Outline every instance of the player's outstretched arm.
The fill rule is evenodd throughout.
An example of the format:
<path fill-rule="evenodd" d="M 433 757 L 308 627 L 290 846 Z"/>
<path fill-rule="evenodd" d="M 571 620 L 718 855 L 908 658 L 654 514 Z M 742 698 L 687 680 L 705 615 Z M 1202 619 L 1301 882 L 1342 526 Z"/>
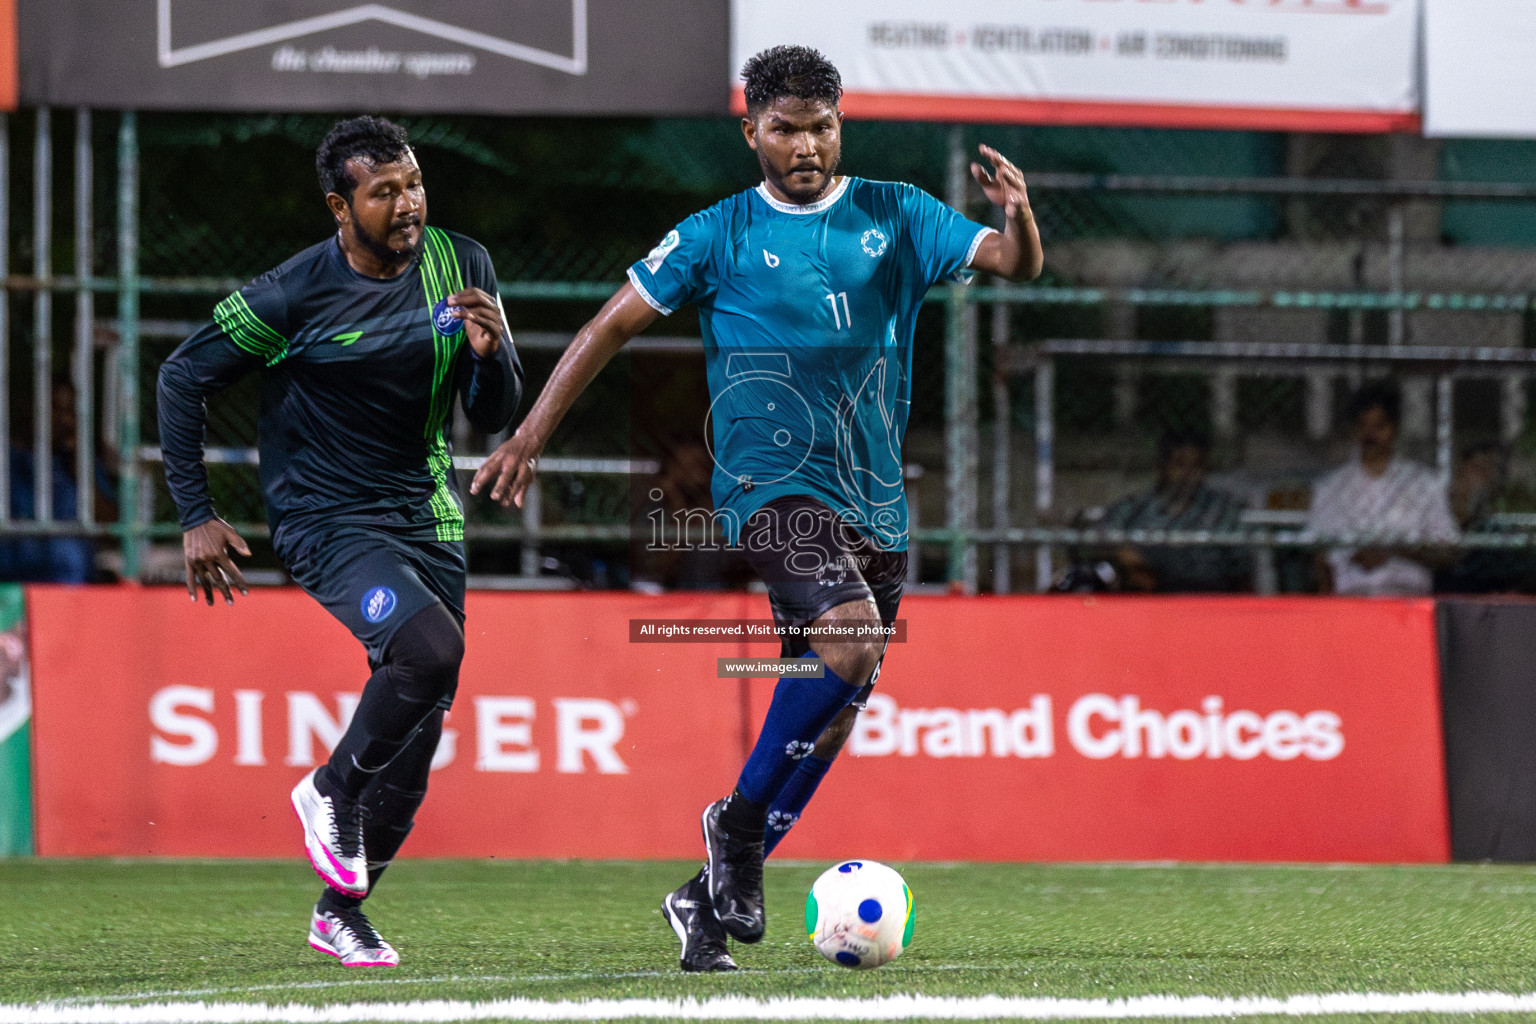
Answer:
<path fill-rule="evenodd" d="M 488 486 L 491 499 L 506 507 L 522 504 L 523 495 L 534 476 L 536 462 L 556 427 L 582 392 L 625 343 L 653 323 L 659 314 L 628 282 L 615 293 L 594 318 L 581 328 L 558 362 L 547 384 L 518 430 L 491 455 L 476 474 L 469 489 L 476 495 Z"/>
<path fill-rule="evenodd" d="M 987 235 L 980 244 L 970 264 L 970 268 L 1017 282 L 1032 280 L 1042 272 L 1044 259 L 1043 250 L 1021 171 L 993 148 L 982 144 L 978 150 L 993 166 L 990 172 L 979 163 L 971 163 L 971 172 L 990 202 L 1005 210 L 1004 232 Z"/>

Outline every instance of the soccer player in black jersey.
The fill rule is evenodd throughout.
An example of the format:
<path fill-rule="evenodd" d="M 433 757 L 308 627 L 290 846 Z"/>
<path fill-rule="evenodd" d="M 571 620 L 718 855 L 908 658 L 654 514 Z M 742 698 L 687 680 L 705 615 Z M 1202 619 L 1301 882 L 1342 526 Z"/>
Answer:
<path fill-rule="evenodd" d="M 263 373 L 259 426 L 260 478 L 274 548 L 297 582 L 364 643 L 372 670 L 351 723 L 328 761 L 303 779 L 292 793 L 311 861 L 327 886 L 313 912 L 309 942 L 349 966 L 395 966 L 398 956 L 360 909 L 413 826 L 464 654 L 465 563 L 462 504 L 455 485 L 447 433 L 455 395 L 473 426 L 492 434 L 506 428 L 521 397 L 522 373 L 496 292 L 496 279 L 486 250 L 467 237 L 428 227 L 422 174 L 403 128 L 379 118 L 361 117 L 337 123 L 317 150 L 317 172 L 338 232 L 256 279 L 215 307 L 214 320 L 180 345 L 160 369 L 158 395 L 164 467 L 183 530 L 189 594 L 233 603 L 231 587 L 248 592 L 230 553 L 250 554 L 244 540 L 213 511 L 202 461 L 207 396 L 255 369 Z"/>

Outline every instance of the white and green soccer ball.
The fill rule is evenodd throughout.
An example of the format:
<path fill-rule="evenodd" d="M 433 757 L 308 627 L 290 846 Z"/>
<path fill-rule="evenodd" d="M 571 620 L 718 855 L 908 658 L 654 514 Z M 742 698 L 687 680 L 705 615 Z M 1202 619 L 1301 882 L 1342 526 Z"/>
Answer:
<path fill-rule="evenodd" d="M 874 969 L 897 958 L 912 940 L 915 922 L 913 896 L 899 872 L 883 864 L 866 860 L 851 860 L 832 866 L 816 880 L 806 901 L 806 928 L 813 946 L 828 960 L 855 970 Z"/>

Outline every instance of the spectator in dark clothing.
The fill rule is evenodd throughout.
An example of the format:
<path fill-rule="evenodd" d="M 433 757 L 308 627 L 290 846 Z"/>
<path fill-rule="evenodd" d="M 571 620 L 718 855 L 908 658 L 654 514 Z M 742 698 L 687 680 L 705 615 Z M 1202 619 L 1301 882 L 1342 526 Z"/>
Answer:
<path fill-rule="evenodd" d="M 0 541 L 0 581 L 86 583 L 97 579 L 95 540 L 81 536 L 14 536 Z M 51 408 L 53 447 L 51 470 L 52 519 L 70 524 L 79 520 L 79 489 L 76 477 L 77 427 L 74 386 L 62 379 L 53 384 Z M 37 476 L 34 451 L 30 445 L 14 443 L 9 452 L 10 515 L 13 520 L 23 521 L 36 519 Z M 98 521 L 116 518 L 111 498 L 113 488 L 104 466 L 98 459 L 93 482 L 95 499 L 94 518 Z"/>
<path fill-rule="evenodd" d="M 1150 492 L 1128 496 L 1104 508 L 1086 511 L 1078 520 L 1082 526 L 1125 530 L 1238 531 L 1243 503 L 1206 484 L 1211 446 L 1209 437 L 1198 431 L 1166 433 L 1159 442 L 1159 470 L 1156 484 Z M 1114 568 L 1119 590 L 1147 592 L 1228 592 L 1249 589 L 1252 567 L 1242 551 L 1228 547 L 1140 545 L 1123 544 L 1105 558 Z"/>
<path fill-rule="evenodd" d="M 1463 452 L 1454 472 L 1448 491 L 1450 508 L 1463 533 L 1507 533 L 1507 528 L 1494 519 L 1508 491 L 1508 463 L 1506 450 L 1495 442 L 1470 446 Z M 1434 588 L 1437 593 L 1536 593 L 1536 553 L 1528 549 L 1469 549 L 1456 563 L 1435 572 Z"/>

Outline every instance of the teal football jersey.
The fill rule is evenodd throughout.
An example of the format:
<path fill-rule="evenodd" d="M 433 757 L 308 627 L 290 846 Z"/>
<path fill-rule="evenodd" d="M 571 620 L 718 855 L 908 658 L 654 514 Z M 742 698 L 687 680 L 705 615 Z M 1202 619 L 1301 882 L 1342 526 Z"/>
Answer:
<path fill-rule="evenodd" d="M 627 273 L 643 299 L 665 315 L 690 302 L 700 309 L 711 405 L 704 431 L 714 459 L 711 491 L 729 540 L 735 544 L 748 517 L 775 498 L 800 494 L 818 499 L 885 550 L 906 549 L 908 520 L 900 457 L 910 406 L 913 337 L 918 311 L 929 287 L 945 279 L 962 280 L 988 228 L 971 221 L 915 186 L 843 177 L 825 198 L 804 206 L 779 202 L 761 185 L 733 196 L 684 220 Z"/>

